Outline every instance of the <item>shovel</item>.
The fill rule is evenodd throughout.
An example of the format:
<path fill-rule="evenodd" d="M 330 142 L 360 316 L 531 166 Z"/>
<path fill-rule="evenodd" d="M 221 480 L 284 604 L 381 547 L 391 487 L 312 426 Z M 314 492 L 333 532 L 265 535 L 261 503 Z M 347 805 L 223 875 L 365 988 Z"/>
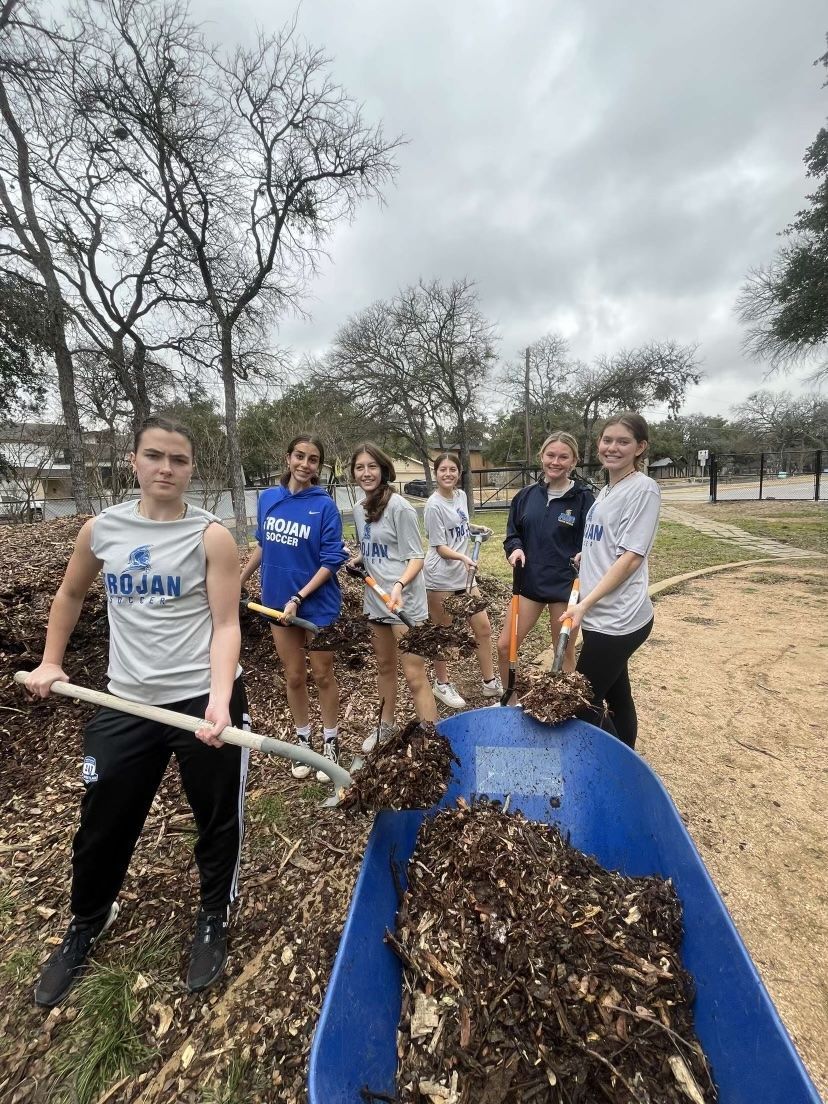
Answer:
<path fill-rule="evenodd" d="M 572 629 L 572 619 L 568 617 L 562 623 L 551 669 L 552 674 L 561 672 Z M 577 576 L 573 583 L 568 602 L 568 607 L 578 605 L 580 593 L 580 581 Z"/>
<path fill-rule="evenodd" d="M 509 613 L 509 667 L 507 685 L 500 701 L 501 706 L 507 706 L 514 691 L 516 680 L 517 646 L 520 593 L 522 582 L 523 564 L 518 562 L 513 565 L 513 579 L 512 596 Z"/>
<path fill-rule="evenodd" d="M 222 741 L 238 746 L 251 748 L 266 754 L 271 754 L 307 765 L 326 774 L 335 787 L 335 795 L 322 802 L 324 807 L 334 807 L 340 803 L 340 791 L 350 788 L 352 781 L 349 773 L 323 756 L 294 744 L 244 731 L 229 725 L 218 734 Z M 112 709 L 187 731 L 194 732 L 205 725 L 203 720 L 168 709 L 128 700 L 103 692 L 58 680 L 51 684 L 51 692 L 101 707 Z M 14 674 L 15 683 L 24 684 L 30 672 L 19 671 Z"/>
<path fill-rule="evenodd" d="M 394 616 L 410 629 L 416 628 L 416 622 L 406 613 L 395 605 L 391 597 L 368 572 L 363 563 L 346 565 L 345 571 L 353 577 L 360 579 L 373 590 Z"/>
<path fill-rule="evenodd" d="M 312 622 L 298 617 L 286 618 L 284 612 L 277 609 L 264 606 L 249 599 L 242 598 L 239 603 L 251 612 L 258 614 L 267 620 L 280 625 L 301 628 L 314 634 L 318 634 L 321 628 Z"/>
<path fill-rule="evenodd" d="M 475 581 L 478 562 L 482 543 L 488 538 L 489 533 L 474 533 L 472 536 L 473 547 L 472 548 L 472 558 L 474 566 L 468 569 L 469 572 L 466 587 L 466 595 L 471 594 Z"/>

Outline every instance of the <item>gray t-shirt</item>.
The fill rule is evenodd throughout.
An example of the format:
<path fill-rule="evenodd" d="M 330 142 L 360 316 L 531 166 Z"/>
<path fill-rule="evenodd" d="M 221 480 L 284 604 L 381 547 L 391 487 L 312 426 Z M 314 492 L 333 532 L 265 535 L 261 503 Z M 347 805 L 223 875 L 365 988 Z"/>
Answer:
<path fill-rule="evenodd" d="M 102 580 L 107 601 L 110 632 L 108 677 L 110 691 L 118 696 L 155 705 L 174 703 L 206 694 L 211 686 L 210 651 L 213 628 L 207 593 L 204 531 L 218 517 L 190 504 L 184 517 L 176 521 L 154 522 L 137 514 L 138 500 L 130 500 L 105 509 L 93 522 L 90 551 L 102 562 Z"/>
<path fill-rule="evenodd" d="M 380 519 L 374 522 L 366 522 L 362 502 L 356 503 L 352 511 L 363 559 L 370 574 L 385 591 L 390 594 L 394 584 L 403 574 L 410 560 L 423 558 L 423 549 L 416 511 L 412 505 L 399 494 L 393 493 Z M 423 575 L 421 571 L 403 592 L 403 610 L 418 623 L 427 620 L 427 603 Z M 399 623 L 371 588 L 366 585 L 362 611 L 372 619 L 391 624 Z"/>
<path fill-rule="evenodd" d="M 630 551 L 645 557 L 630 577 L 613 591 L 602 598 L 585 615 L 582 623 L 585 628 L 613 636 L 627 635 L 643 627 L 653 617 L 653 606 L 648 594 L 648 568 L 647 557 L 653 545 L 658 525 L 660 508 L 660 490 L 656 482 L 638 471 L 623 479 L 614 487 L 602 488 L 587 516 L 582 551 L 580 574 L 581 593 L 586 596 L 625 551 Z"/>
<path fill-rule="evenodd" d="M 453 492 L 453 497 L 450 502 L 438 492 L 432 494 L 426 504 L 424 514 L 425 530 L 429 548 L 425 558 L 424 573 L 426 591 L 451 591 L 464 589 L 468 579 L 468 570 L 462 562 L 443 558 L 437 551 L 437 546 L 443 546 L 467 555 L 470 532 L 466 492 L 458 489 Z"/>

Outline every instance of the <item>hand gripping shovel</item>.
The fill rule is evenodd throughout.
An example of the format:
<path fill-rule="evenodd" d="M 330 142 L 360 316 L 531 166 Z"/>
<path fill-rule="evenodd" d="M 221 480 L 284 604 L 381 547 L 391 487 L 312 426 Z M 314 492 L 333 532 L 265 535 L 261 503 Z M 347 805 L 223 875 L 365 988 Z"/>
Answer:
<path fill-rule="evenodd" d="M 257 614 L 267 620 L 280 625 L 301 628 L 314 634 L 318 634 L 321 628 L 312 622 L 298 617 L 286 618 L 284 612 L 277 609 L 264 606 L 249 599 L 242 598 L 239 603 L 251 612 Z"/>
<path fill-rule="evenodd" d="M 475 582 L 480 551 L 482 543 L 488 538 L 489 534 L 477 532 L 472 535 L 473 548 L 472 546 L 472 558 L 474 566 L 468 569 L 468 577 L 466 587 L 466 594 L 470 594 Z"/>
<path fill-rule="evenodd" d="M 572 618 L 566 618 L 562 623 L 551 669 L 551 673 L 559 673 L 562 669 L 566 651 L 570 638 L 572 627 Z M 568 602 L 568 607 L 578 605 L 580 593 L 580 582 L 577 576 L 573 583 Z"/>
<path fill-rule="evenodd" d="M 326 774 L 335 787 L 335 795 L 321 803 L 326 807 L 334 807 L 339 804 L 341 792 L 351 787 L 352 781 L 350 774 L 344 769 L 323 756 L 294 744 L 248 732 L 229 726 L 217 734 L 224 742 L 248 748 L 305 764 Z M 51 683 L 51 691 L 61 695 L 193 732 L 204 726 L 204 720 L 160 707 L 128 700 L 109 694 L 59 680 Z M 29 672 L 17 671 L 14 678 L 17 683 L 24 684 Z"/>
<path fill-rule="evenodd" d="M 516 680 L 516 669 L 518 645 L 518 624 L 520 597 L 523 569 L 522 563 L 518 562 L 513 565 L 513 579 L 512 596 L 509 613 L 509 667 L 507 684 L 499 704 L 506 706 L 514 692 Z"/>
<path fill-rule="evenodd" d="M 410 629 L 416 628 L 416 622 L 401 609 L 397 607 L 391 597 L 373 578 L 362 563 L 346 565 L 346 572 L 353 577 L 363 580 L 376 594 L 394 616 Z"/>

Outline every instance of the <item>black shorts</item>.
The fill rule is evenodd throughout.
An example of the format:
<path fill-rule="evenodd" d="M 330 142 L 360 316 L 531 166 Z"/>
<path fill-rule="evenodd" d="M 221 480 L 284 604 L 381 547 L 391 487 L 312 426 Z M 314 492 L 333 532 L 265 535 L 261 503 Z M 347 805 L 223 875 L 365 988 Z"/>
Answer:
<path fill-rule="evenodd" d="M 571 592 L 571 587 L 557 593 L 553 596 L 539 597 L 529 593 L 522 592 L 520 596 L 525 597 L 529 600 L 545 606 L 550 603 L 559 603 L 568 604 L 569 599 Z"/>

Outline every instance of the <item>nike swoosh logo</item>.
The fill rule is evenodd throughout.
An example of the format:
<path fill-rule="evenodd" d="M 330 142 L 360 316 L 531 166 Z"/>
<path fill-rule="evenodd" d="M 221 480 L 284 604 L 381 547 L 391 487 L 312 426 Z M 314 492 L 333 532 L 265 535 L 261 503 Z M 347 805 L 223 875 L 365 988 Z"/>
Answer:
<path fill-rule="evenodd" d="M 312 515 L 317 515 L 321 513 L 321 511 L 315 511 L 309 510 L 309 514 Z"/>

